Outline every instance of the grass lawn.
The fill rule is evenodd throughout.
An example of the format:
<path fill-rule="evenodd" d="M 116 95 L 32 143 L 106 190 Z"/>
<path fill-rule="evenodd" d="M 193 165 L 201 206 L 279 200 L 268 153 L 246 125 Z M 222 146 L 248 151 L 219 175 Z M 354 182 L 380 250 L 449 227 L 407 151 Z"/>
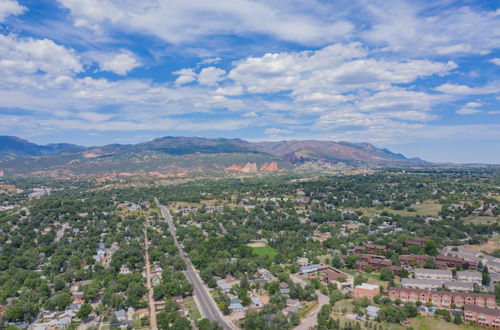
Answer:
<path fill-rule="evenodd" d="M 439 318 L 431 317 L 418 316 L 412 320 L 410 326 L 417 330 L 432 330 L 436 329 L 443 330 L 469 329 L 481 329 L 479 328 L 464 324 L 458 326 L 451 322 L 448 322 L 444 320 Z M 393 328 L 396 329 L 406 329 L 406 327 L 400 326 Z"/>
<path fill-rule="evenodd" d="M 351 313 L 353 309 L 354 305 L 352 304 L 352 300 L 343 299 L 338 301 L 335 304 L 332 309 L 333 312 L 342 313 L 343 310 L 346 309 L 346 313 Z"/>
<path fill-rule="evenodd" d="M 262 247 L 252 247 L 253 251 L 256 255 L 264 257 L 267 256 L 270 258 L 272 258 L 277 254 L 277 250 L 269 246 L 264 246 Z"/>
<path fill-rule="evenodd" d="M 500 220 L 500 218 L 492 216 L 467 216 L 469 217 L 464 217 L 460 219 L 466 224 L 485 224 L 499 222 Z"/>
<path fill-rule="evenodd" d="M 201 314 L 199 311 L 195 301 L 193 297 L 187 297 L 184 301 L 184 305 L 190 319 L 194 321 L 195 321 L 201 318 Z"/>
<path fill-rule="evenodd" d="M 483 328 L 474 327 L 469 325 L 463 324 L 459 326 L 455 325 L 454 323 L 445 321 L 445 320 L 432 317 L 417 316 L 416 318 L 410 320 L 410 325 L 390 324 L 384 322 L 380 323 L 373 320 L 368 321 L 370 327 L 366 327 L 366 321 L 357 321 L 350 319 L 343 315 L 339 314 L 332 313 L 332 318 L 340 320 L 342 326 L 348 323 L 358 323 L 362 329 L 372 329 L 373 325 L 382 326 L 383 329 L 392 330 L 405 330 L 410 327 L 415 330 L 433 330 L 437 329 L 442 330 L 456 330 L 460 329 L 477 330 Z"/>
<path fill-rule="evenodd" d="M 427 201 L 420 204 L 412 204 L 410 207 L 415 209 L 415 211 L 411 212 L 407 210 L 394 210 L 388 207 L 382 209 L 370 208 L 360 208 L 364 215 L 371 216 L 377 215 L 385 211 L 396 215 L 407 216 L 414 216 L 418 215 L 423 216 L 432 216 L 436 217 L 441 209 L 441 205 L 433 201 Z"/>

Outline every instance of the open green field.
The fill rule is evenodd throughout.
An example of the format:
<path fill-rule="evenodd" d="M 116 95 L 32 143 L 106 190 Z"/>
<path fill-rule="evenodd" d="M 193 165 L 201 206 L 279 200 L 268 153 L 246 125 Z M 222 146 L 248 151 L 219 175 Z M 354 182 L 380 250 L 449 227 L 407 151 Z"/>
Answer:
<path fill-rule="evenodd" d="M 469 217 L 465 217 L 461 218 L 462 221 L 467 224 L 485 224 L 497 222 L 500 222 L 500 218 L 492 216 L 467 216 Z"/>
<path fill-rule="evenodd" d="M 189 319 L 191 319 L 193 321 L 199 320 L 201 318 L 201 314 L 199 311 L 195 301 L 193 297 L 187 297 L 184 301 L 184 305 L 186 310 L 188 313 Z"/>
<path fill-rule="evenodd" d="M 431 216 L 435 217 L 438 216 L 441 209 L 441 205 L 435 202 L 431 201 L 427 201 L 420 204 L 412 204 L 410 207 L 416 210 L 415 211 L 401 210 L 394 210 L 388 207 L 381 209 L 373 208 L 359 208 L 363 213 L 368 216 L 373 216 L 381 213 L 384 211 L 397 215 L 406 216 L 414 216 L 418 215 L 423 216 Z"/>
<path fill-rule="evenodd" d="M 432 330 L 436 329 L 443 330 L 469 329 L 480 329 L 482 328 L 474 327 L 469 325 L 463 324 L 458 326 L 451 322 L 448 322 L 444 320 L 439 318 L 431 317 L 418 316 L 412 320 L 410 326 L 417 330 Z M 405 329 L 405 327 L 395 328 L 396 329 Z"/>
<path fill-rule="evenodd" d="M 257 255 L 260 256 L 264 257 L 268 256 L 268 257 L 272 258 L 277 254 L 277 250 L 269 246 L 265 246 L 261 247 L 252 247 L 253 252 Z"/>
<path fill-rule="evenodd" d="M 389 324 L 384 322 L 380 323 L 373 321 L 367 321 L 371 325 L 377 325 L 382 326 L 383 329 L 394 330 L 406 330 L 409 328 L 416 330 L 433 330 L 437 329 L 442 330 L 457 330 L 461 329 L 474 330 L 483 329 L 466 324 L 456 325 L 454 323 L 445 321 L 445 320 L 439 318 L 422 316 L 418 316 L 415 318 L 410 320 L 410 324 L 406 325 L 394 324 Z M 335 313 L 331 313 L 332 318 L 337 319 L 341 321 L 341 325 L 345 325 L 348 323 L 358 323 L 362 329 L 370 329 L 373 327 L 366 327 L 366 321 L 357 321 L 350 319 L 345 316 L 341 314 Z"/>

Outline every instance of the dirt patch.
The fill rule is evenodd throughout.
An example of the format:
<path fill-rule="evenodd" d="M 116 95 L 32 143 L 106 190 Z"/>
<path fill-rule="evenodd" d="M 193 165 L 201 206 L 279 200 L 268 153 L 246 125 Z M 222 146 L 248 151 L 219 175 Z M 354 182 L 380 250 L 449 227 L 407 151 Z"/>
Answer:
<path fill-rule="evenodd" d="M 465 247 L 476 251 L 492 252 L 498 249 L 500 249 L 500 245 L 498 239 L 498 238 L 495 240 L 491 240 L 485 243 L 478 245 L 465 245 Z"/>
<path fill-rule="evenodd" d="M 247 246 L 252 247 L 265 247 L 267 246 L 267 242 L 263 241 L 257 241 L 259 242 L 254 242 L 247 244 Z"/>

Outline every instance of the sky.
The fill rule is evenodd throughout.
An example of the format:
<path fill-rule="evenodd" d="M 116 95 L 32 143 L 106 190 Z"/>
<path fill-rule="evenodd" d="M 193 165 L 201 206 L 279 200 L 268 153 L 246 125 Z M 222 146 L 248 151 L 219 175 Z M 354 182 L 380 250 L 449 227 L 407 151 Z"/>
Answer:
<path fill-rule="evenodd" d="M 191 136 L 241 138 L 253 141 L 303 140 L 312 139 L 371 143 L 406 155 L 432 161 L 500 163 L 500 10 L 498 1 L 312 0 L 281 1 L 219 0 L 0 0 L 0 135 L 14 135 L 39 143 L 69 142 L 87 146 L 114 143 L 137 143 L 163 136 Z"/>

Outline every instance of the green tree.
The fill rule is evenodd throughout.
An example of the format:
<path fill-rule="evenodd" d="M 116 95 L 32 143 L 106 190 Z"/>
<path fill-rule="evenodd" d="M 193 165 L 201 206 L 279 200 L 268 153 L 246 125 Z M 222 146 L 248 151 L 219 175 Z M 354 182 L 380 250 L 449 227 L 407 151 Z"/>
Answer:
<path fill-rule="evenodd" d="M 88 317 L 93 311 L 93 309 L 91 305 L 87 303 L 83 303 L 85 304 L 82 304 L 79 310 L 76 315 L 76 316 L 82 320 L 86 320 Z"/>

